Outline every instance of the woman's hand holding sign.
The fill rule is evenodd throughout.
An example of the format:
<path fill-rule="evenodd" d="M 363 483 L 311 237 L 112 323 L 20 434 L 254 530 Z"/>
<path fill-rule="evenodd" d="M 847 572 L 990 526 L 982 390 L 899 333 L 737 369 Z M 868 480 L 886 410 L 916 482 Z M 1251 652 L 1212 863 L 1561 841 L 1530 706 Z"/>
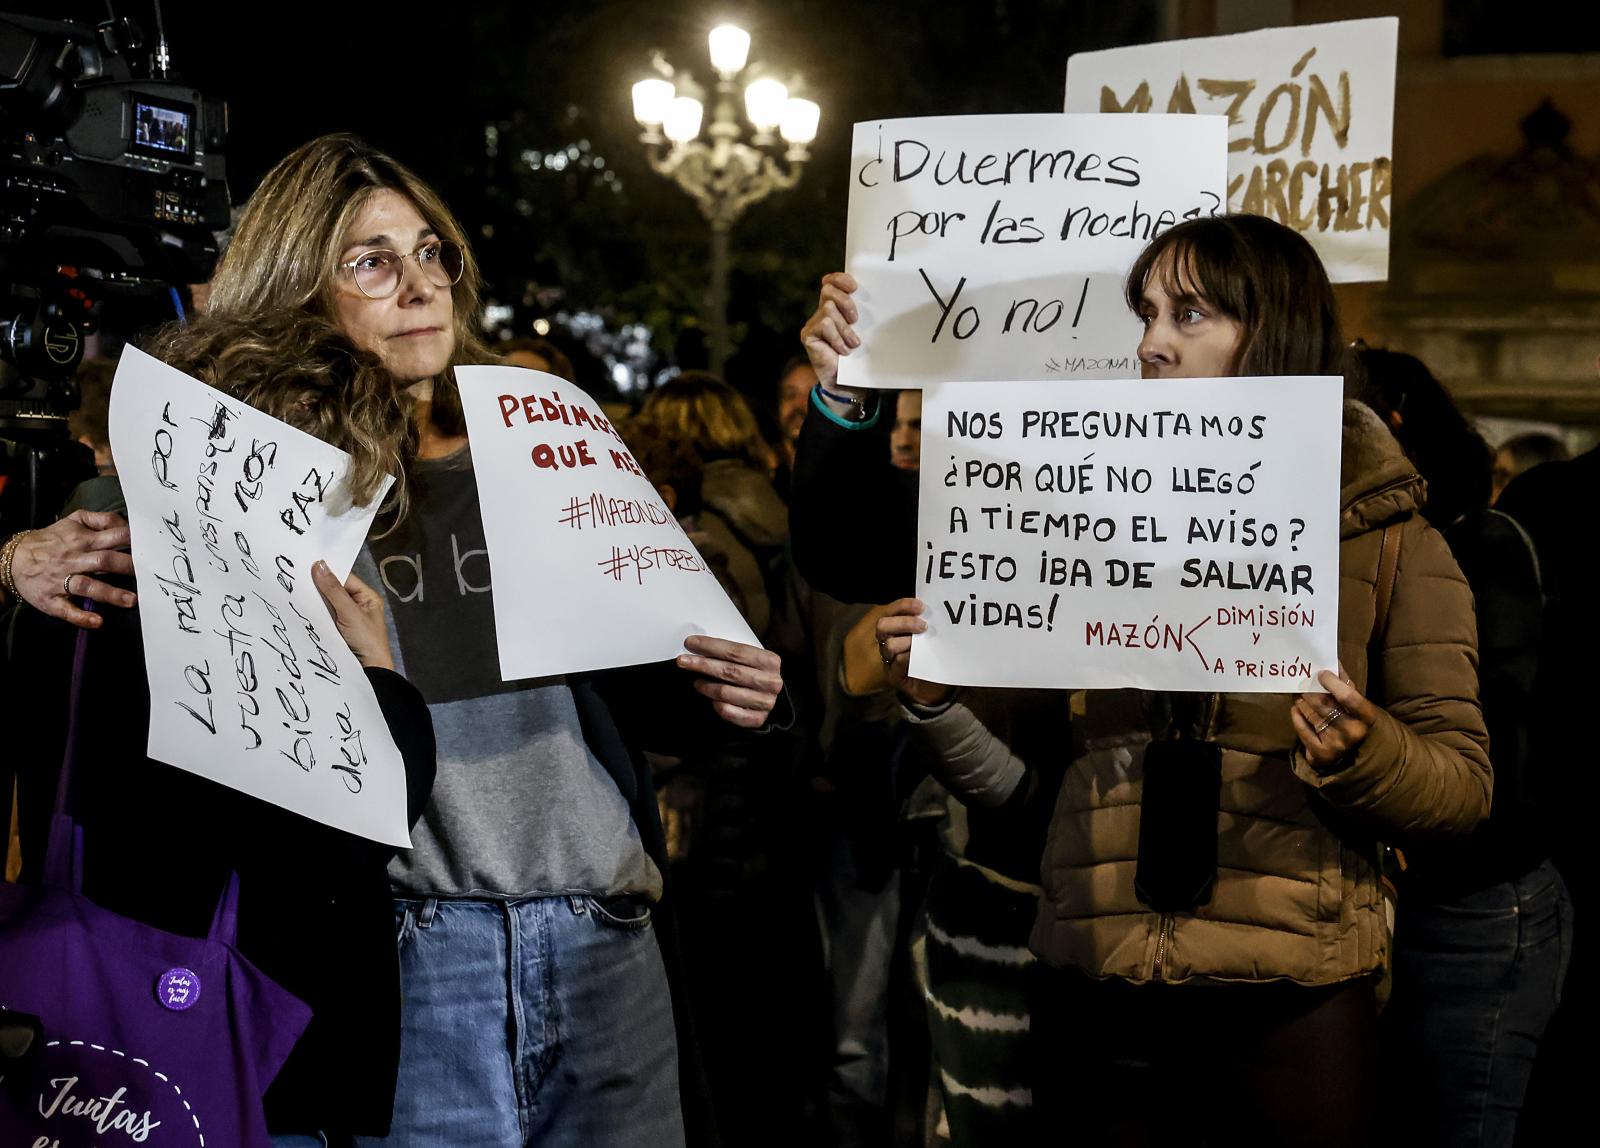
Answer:
<path fill-rule="evenodd" d="M 763 648 L 703 635 L 691 635 L 685 641 L 686 653 L 678 656 L 676 665 L 699 675 L 693 687 L 713 702 L 713 709 L 723 720 L 742 728 L 757 729 L 765 724 L 783 689 L 780 656 Z"/>
<path fill-rule="evenodd" d="M 336 627 L 362 667 L 394 670 L 394 666 L 382 596 L 352 574 L 341 584 L 325 561 L 317 561 L 312 568 L 313 582 L 327 605 Z"/>
<path fill-rule="evenodd" d="M 801 341 L 822 388 L 827 389 L 836 385 L 839 357 L 847 355 L 862 342 L 852 326 L 859 318 L 858 308 L 849 296 L 859 287 L 852 276 L 843 272 L 834 272 L 823 277 L 818 307 L 802 328 Z"/>
<path fill-rule="evenodd" d="M 889 683 L 897 688 L 906 699 L 914 703 L 927 706 L 939 705 L 948 700 L 953 693 L 952 687 L 909 677 L 908 673 L 912 636 L 926 632 L 928 625 L 920 616 L 926 607 L 919 599 L 903 598 L 891 604 L 888 613 L 879 619 L 876 628 L 877 639 Z"/>
<path fill-rule="evenodd" d="M 1365 698 L 1345 676 L 1342 664 L 1338 673 L 1323 671 L 1318 677 L 1327 692 L 1306 692 L 1297 699 L 1291 712 L 1292 722 L 1313 768 L 1320 773 L 1332 772 L 1346 756 L 1356 751 L 1367 737 L 1378 716 L 1378 708 Z"/>

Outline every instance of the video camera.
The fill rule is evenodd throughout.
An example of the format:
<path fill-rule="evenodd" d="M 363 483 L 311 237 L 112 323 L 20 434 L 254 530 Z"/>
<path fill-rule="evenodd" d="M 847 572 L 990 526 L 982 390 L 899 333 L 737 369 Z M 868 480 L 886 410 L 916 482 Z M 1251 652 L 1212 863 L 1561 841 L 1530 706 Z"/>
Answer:
<path fill-rule="evenodd" d="M 210 279 L 217 257 L 216 234 L 228 227 L 230 211 L 224 168 L 228 113 L 224 101 L 168 79 L 164 37 L 154 60 L 143 53 L 144 39 L 132 21 L 117 18 L 95 26 L 0 13 L 0 536 L 51 520 L 79 476 L 81 454 L 66 432 L 66 415 L 77 403 L 71 379 L 95 322 L 93 304 L 110 295 L 147 295 Z"/>

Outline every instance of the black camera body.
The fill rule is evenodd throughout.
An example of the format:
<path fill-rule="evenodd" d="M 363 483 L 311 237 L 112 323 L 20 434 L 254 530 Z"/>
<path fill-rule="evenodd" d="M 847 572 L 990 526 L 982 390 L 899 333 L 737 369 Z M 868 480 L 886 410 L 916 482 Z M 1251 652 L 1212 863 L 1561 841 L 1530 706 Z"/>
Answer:
<path fill-rule="evenodd" d="M 0 13 L 0 537 L 54 511 L 38 490 L 19 508 L 5 481 L 7 474 L 24 486 L 43 480 L 40 458 L 20 459 L 18 449 L 66 440 L 65 417 L 77 402 L 71 379 L 94 325 L 93 304 L 112 295 L 146 296 L 210 279 L 217 257 L 217 234 L 228 229 L 230 210 L 224 163 L 228 116 L 225 102 L 165 77 L 162 65 L 134 74 L 143 39 L 131 21 L 109 21 L 96 27 Z"/>
<path fill-rule="evenodd" d="M 216 233 L 227 229 L 230 208 L 223 161 L 227 130 L 227 105 L 190 87 L 159 78 L 135 78 L 130 57 L 140 44 L 137 30 L 123 20 L 90 29 L 76 24 L 0 14 L 0 286 L 16 297 L 0 302 L 0 355 L 27 376 L 66 377 L 81 352 L 81 341 L 65 329 L 86 321 L 83 304 L 101 295 L 201 282 L 209 278 L 216 260 Z"/>
<path fill-rule="evenodd" d="M 194 89 L 170 83 L 128 80 L 97 83 L 80 89 L 76 120 L 54 137 L 26 128 L 8 116 L 0 115 L 0 250 L 39 270 L 62 265 L 91 269 L 105 276 L 171 283 L 202 282 L 209 277 L 217 256 L 213 233 L 227 228 L 230 214 L 221 153 L 226 131 L 224 106 Z"/>

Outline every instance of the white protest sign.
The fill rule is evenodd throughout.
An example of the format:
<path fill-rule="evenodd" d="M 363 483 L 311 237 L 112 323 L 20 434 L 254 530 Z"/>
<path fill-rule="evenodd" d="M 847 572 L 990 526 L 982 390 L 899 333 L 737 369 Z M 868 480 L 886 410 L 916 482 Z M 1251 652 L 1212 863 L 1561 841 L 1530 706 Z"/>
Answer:
<path fill-rule="evenodd" d="M 854 126 L 845 269 L 858 280 L 860 346 L 840 361 L 840 385 L 913 389 L 934 381 L 1137 375 L 1135 352 L 1141 329 L 1122 298 L 1122 278 L 1148 240 L 1178 222 L 1222 211 L 1226 185 L 1225 122 L 1221 116 L 1189 120 L 1042 114 L 940 117 L 862 122 Z"/>
<path fill-rule="evenodd" d="M 1313 673 L 1336 667 L 1342 380 L 1332 376 L 1195 380 L 940 384 L 924 390 L 918 579 L 929 631 L 913 640 L 910 674 L 936 682 L 979 686 L 1289 693 L 1314 688 Z"/>
<path fill-rule="evenodd" d="M 1303 232 L 1317 250 L 1334 283 L 1387 280 L 1390 227 L 1391 167 L 1398 19 L 1385 17 L 1167 42 L 1072 55 L 1068 62 L 1065 108 L 1070 112 L 1189 112 L 1226 114 L 1229 124 L 1228 209 L 1267 216 Z"/>
<path fill-rule="evenodd" d="M 347 577 L 383 493 L 364 509 L 351 506 L 345 477 L 347 454 L 129 347 L 116 372 L 110 409 L 110 439 L 128 510 L 151 704 L 147 755 L 335 828 L 392 845 L 409 847 L 404 766 L 366 675 L 340 636 L 310 574 L 314 561 L 325 560 L 339 577 Z"/>
<path fill-rule="evenodd" d="M 596 402 L 575 385 L 545 373 L 507 366 L 458 367 L 456 373 L 467 422 L 494 587 L 493 601 L 502 679 L 510 681 L 659 661 L 678 656 L 688 635 L 700 633 L 753 645 L 760 644 Z"/>

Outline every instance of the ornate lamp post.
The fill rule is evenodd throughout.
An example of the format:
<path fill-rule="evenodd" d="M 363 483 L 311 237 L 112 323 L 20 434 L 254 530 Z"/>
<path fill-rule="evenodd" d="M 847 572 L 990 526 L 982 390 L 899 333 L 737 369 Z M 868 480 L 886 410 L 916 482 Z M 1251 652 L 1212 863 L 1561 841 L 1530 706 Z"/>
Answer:
<path fill-rule="evenodd" d="M 675 73 L 658 52 L 652 64 L 661 77 L 641 80 L 632 87 L 634 112 L 653 170 L 673 180 L 696 201 L 711 230 L 710 273 L 707 307 L 712 371 L 721 375 L 730 352 L 727 312 L 731 228 L 747 207 L 796 183 L 817 130 L 821 110 L 815 102 L 791 97 L 787 85 L 769 77 L 759 78 L 760 65 L 749 65 L 750 34 L 732 25 L 720 25 L 709 33 L 710 58 L 718 79 L 705 141 L 700 138 L 704 114 L 703 91 L 687 73 Z M 744 117 L 739 115 L 737 98 L 741 75 L 753 77 L 743 87 Z"/>

